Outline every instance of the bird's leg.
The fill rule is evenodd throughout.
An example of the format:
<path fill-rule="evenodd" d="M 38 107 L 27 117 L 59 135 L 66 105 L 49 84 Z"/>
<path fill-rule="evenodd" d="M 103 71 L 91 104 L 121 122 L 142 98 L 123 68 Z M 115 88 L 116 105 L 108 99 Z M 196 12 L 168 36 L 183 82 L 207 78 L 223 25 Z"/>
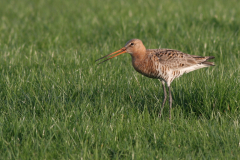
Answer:
<path fill-rule="evenodd" d="M 161 109 L 159 115 L 159 117 L 161 117 L 164 106 L 167 98 L 167 95 L 165 86 L 165 82 L 162 80 L 161 80 L 163 88 L 164 93 L 164 97 Z"/>
<path fill-rule="evenodd" d="M 169 91 L 169 107 L 170 105 L 169 112 L 169 119 L 171 119 L 171 113 L 172 103 L 172 99 L 171 90 L 170 83 L 168 87 Z"/>

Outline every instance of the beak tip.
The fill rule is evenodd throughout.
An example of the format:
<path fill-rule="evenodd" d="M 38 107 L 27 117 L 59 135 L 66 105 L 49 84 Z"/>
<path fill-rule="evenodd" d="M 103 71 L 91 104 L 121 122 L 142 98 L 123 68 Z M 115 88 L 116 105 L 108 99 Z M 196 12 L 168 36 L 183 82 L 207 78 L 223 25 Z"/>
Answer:
<path fill-rule="evenodd" d="M 114 54 L 117 53 L 119 54 L 117 54 L 109 58 L 108 58 L 105 60 L 97 64 L 98 65 L 106 61 L 115 57 L 119 55 L 127 52 L 125 47 L 123 47 L 123 48 L 114 52 L 110 54 L 100 58 L 94 61 L 96 62 L 102 59 Z M 121 52 L 119 53 L 117 52 Z"/>

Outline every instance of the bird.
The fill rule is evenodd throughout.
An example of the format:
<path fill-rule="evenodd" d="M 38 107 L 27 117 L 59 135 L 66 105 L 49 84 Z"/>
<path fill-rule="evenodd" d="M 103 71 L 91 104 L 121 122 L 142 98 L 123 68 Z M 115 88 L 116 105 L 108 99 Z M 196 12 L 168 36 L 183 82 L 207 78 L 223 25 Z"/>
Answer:
<path fill-rule="evenodd" d="M 171 49 L 146 49 L 143 43 L 140 39 L 131 39 L 126 43 L 124 47 L 112 53 L 102 57 L 96 60 L 96 62 L 102 59 L 107 58 L 98 64 L 100 64 L 109 60 L 124 53 L 129 53 L 132 58 L 132 64 L 135 70 L 141 74 L 147 77 L 157 79 L 161 81 L 163 89 L 164 95 L 161 108 L 158 116 L 161 117 L 164 106 L 167 99 L 167 92 L 165 86 L 167 83 L 169 98 L 169 119 L 171 119 L 172 99 L 171 88 L 171 84 L 174 79 L 179 77 L 186 73 L 188 73 L 198 69 L 207 67 L 211 66 L 215 66 L 214 62 L 207 61 L 216 57 L 212 56 L 200 56 L 187 54 L 177 50 Z"/>

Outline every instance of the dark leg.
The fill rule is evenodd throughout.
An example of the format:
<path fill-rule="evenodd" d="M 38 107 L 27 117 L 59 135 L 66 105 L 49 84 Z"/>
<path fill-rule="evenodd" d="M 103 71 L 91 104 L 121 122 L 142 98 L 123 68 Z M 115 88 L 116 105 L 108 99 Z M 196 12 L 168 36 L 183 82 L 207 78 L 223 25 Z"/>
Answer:
<path fill-rule="evenodd" d="M 161 109 L 159 115 L 159 117 L 161 117 L 164 106 L 167 98 L 167 95 L 165 86 L 165 82 L 163 80 L 161 81 L 162 83 L 164 93 L 164 97 Z"/>
<path fill-rule="evenodd" d="M 169 113 L 169 119 L 171 119 L 171 112 L 172 104 L 172 100 L 171 89 L 170 85 L 168 86 L 169 90 L 169 106 L 170 104 Z"/>

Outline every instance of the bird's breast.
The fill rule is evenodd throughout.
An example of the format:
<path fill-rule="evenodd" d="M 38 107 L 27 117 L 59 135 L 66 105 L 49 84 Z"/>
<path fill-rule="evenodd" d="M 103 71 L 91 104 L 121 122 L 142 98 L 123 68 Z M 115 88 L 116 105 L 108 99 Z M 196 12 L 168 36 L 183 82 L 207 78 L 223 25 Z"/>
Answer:
<path fill-rule="evenodd" d="M 140 73 L 150 78 L 159 78 L 159 71 L 155 63 L 149 58 L 137 59 L 133 57 L 132 58 L 132 64 L 135 70 Z"/>

